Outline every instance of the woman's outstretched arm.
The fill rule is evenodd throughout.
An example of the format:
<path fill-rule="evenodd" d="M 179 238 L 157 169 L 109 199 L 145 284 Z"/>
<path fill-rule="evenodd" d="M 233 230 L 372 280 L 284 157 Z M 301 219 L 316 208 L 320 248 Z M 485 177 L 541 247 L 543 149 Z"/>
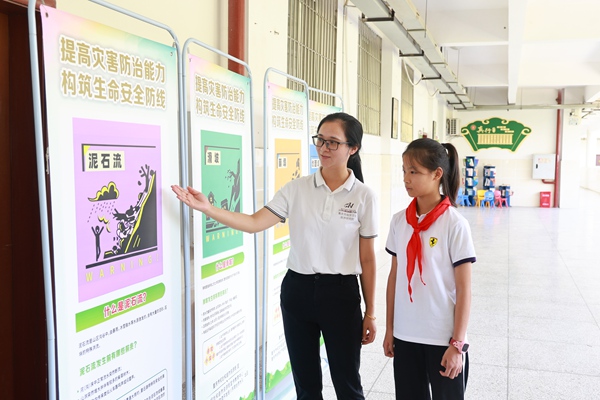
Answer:
<path fill-rule="evenodd" d="M 185 189 L 177 185 L 170 186 L 178 199 L 190 207 L 201 212 L 222 224 L 230 227 L 234 229 L 250 233 L 254 233 L 262 231 L 274 225 L 281 219 L 267 209 L 262 208 L 252 215 L 233 212 L 213 206 L 205 195 L 189 186 Z"/>

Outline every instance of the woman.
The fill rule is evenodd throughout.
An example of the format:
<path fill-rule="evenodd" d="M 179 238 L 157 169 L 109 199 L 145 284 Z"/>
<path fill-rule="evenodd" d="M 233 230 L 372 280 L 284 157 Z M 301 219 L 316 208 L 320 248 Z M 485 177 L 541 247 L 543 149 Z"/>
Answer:
<path fill-rule="evenodd" d="M 206 196 L 190 187 L 186 190 L 176 185 L 171 188 L 182 202 L 227 226 L 250 233 L 259 232 L 289 218 L 291 248 L 287 263 L 288 271 L 281 285 L 281 305 L 285 335 L 298 399 L 322 399 L 322 379 L 319 350 L 321 333 L 325 342 L 332 380 L 338 399 L 364 399 L 359 373 L 361 344 L 373 343 L 376 332 L 374 302 L 376 264 L 374 250 L 374 240 L 378 232 L 377 201 L 373 191 L 363 184 L 359 152 L 363 131 L 359 121 L 346 113 L 335 113 L 325 117 L 320 123 L 313 141 L 318 150 L 322 168 L 312 175 L 299 178 L 288 183 L 278 191 L 267 205 L 252 215 L 231 212 L 211 205 Z M 357 275 L 359 275 L 366 309 L 363 317 Z"/>

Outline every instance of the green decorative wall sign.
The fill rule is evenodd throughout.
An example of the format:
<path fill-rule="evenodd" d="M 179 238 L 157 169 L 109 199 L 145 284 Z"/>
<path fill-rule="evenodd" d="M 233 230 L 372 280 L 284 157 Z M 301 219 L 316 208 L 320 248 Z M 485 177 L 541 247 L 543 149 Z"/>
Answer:
<path fill-rule="evenodd" d="M 470 144 L 474 151 L 489 148 L 497 148 L 506 149 L 515 152 L 521 143 L 531 132 L 531 128 L 525 126 L 521 123 L 516 121 L 511 121 L 495 117 L 484 120 L 480 120 L 474 121 L 461 128 L 461 134 Z"/>

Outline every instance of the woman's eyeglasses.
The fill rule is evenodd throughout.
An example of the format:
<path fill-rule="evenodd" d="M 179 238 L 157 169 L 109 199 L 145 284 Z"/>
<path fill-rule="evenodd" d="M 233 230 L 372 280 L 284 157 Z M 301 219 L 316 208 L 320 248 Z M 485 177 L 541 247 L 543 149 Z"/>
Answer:
<path fill-rule="evenodd" d="M 350 145 L 350 142 L 341 142 L 330 140 L 326 140 L 318 136 L 312 136 L 313 142 L 313 144 L 317 147 L 322 147 L 324 144 L 328 150 L 334 151 L 337 150 L 340 144 L 343 144 Z"/>

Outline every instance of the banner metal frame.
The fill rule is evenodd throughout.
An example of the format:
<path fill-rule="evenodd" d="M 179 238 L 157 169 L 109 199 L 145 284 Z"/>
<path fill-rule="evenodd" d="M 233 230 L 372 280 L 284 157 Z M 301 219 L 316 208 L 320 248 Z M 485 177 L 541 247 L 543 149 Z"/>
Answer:
<path fill-rule="evenodd" d="M 263 93 L 263 118 L 264 162 L 263 174 L 264 188 L 264 206 L 268 203 L 269 198 L 268 187 L 268 157 L 268 122 L 266 117 L 267 113 L 267 86 L 269 82 L 268 77 L 270 73 L 275 73 L 297 82 L 303 85 L 306 96 L 306 105 L 307 115 L 309 118 L 310 89 L 306 81 L 279 70 L 273 67 L 268 67 L 264 74 Z M 267 312 L 266 308 L 267 300 L 267 250 L 267 229 L 263 233 L 263 292 L 262 333 L 262 352 L 263 366 L 261 386 L 261 399 L 266 399 L 266 394 L 266 328 Z M 310 164 L 310 139 L 307 142 L 307 153 L 308 161 Z M 309 122 L 307 119 L 306 124 L 306 135 L 308 138 L 309 132 Z"/>
<path fill-rule="evenodd" d="M 46 311 L 48 344 L 48 399 L 53 400 L 57 399 L 57 370 L 55 321 L 54 312 L 52 264 L 50 256 L 50 239 L 48 217 L 49 212 L 46 206 L 48 198 L 45 178 L 46 172 L 44 168 L 46 159 L 43 136 L 41 90 L 39 75 L 39 60 L 37 48 L 37 27 L 35 19 L 36 0 L 29 0 L 28 7 L 28 20 L 32 83 L 34 120 L 39 194 L 42 253 L 44 276 L 45 307 Z M 177 37 L 173 30 L 164 24 L 102 0 L 88 0 L 91 2 L 157 27 L 167 31 L 173 39 L 173 44 L 177 52 L 178 84 L 179 95 L 178 104 L 181 112 L 182 98 L 182 72 L 181 54 Z M 184 115 L 179 111 L 179 135 L 181 140 Z M 183 229 L 183 242 L 189 241 L 189 230 Z M 183 143 L 180 139 L 180 152 Z"/>
<path fill-rule="evenodd" d="M 42 260 L 44 285 L 45 307 L 47 335 L 47 344 L 48 360 L 47 364 L 48 374 L 48 399 L 53 400 L 57 399 L 56 339 L 54 309 L 54 298 L 52 268 L 50 253 L 50 240 L 47 202 L 48 200 L 46 182 L 44 136 L 42 120 L 42 108 L 37 36 L 36 11 L 36 0 L 29 0 L 28 7 L 28 22 L 32 88 L 34 125 L 35 134 L 37 174 L 40 220 Z"/>
<path fill-rule="evenodd" d="M 342 97 L 336 93 L 334 93 L 318 89 L 311 87 L 309 87 L 308 90 L 312 92 L 315 92 L 331 96 L 340 100 L 341 105 L 340 107 L 343 112 L 344 109 L 344 103 Z"/>
<path fill-rule="evenodd" d="M 257 207 L 256 192 L 256 177 L 255 171 L 256 167 L 255 158 L 255 139 L 252 81 L 252 74 L 249 65 L 245 62 L 229 54 L 224 52 L 194 38 L 189 38 L 185 41 L 182 51 L 182 59 L 187 56 L 187 52 L 191 43 L 197 45 L 237 63 L 243 66 L 247 72 L 250 83 L 249 90 L 249 94 L 251 141 L 252 150 L 251 154 L 252 166 L 253 206 L 255 212 Z M 258 355 L 259 343 L 258 339 L 259 309 L 259 295 L 258 284 L 259 280 L 258 269 L 258 242 L 255 234 L 254 246 L 255 284 L 255 387 L 255 392 L 258 396 L 259 388 L 259 359 Z M 190 386 L 186 392 L 186 400 L 192 400 L 191 394 L 192 368 L 192 351 L 191 340 L 192 336 L 191 327 L 191 288 L 186 283 L 185 301 L 186 299 L 186 310 L 190 310 L 189 316 L 186 311 L 186 347 L 189 347 L 189 351 L 186 351 L 186 382 L 190 382 Z M 191 133 L 189 131 L 189 122 L 188 118 L 184 118 L 184 132 L 186 136 L 186 147 L 189 152 L 189 147 L 187 143 L 188 137 Z M 185 162 L 181 164 L 186 166 L 185 178 L 182 175 L 182 184 L 189 185 L 189 175 L 187 172 L 188 161 L 186 152 Z M 188 90 L 184 90 L 182 108 L 182 112 L 186 115 L 188 105 L 187 96 L 184 95 Z M 186 272 L 186 282 L 190 282 L 189 267 Z M 183 81 L 185 82 L 187 68 L 183 67 Z M 188 263 L 189 266 L 189 247 L 187 251 Z M 189 210 L 188 206 L 184 208 Z M 189 317 L 189 325 L 187 319 Z"/>

